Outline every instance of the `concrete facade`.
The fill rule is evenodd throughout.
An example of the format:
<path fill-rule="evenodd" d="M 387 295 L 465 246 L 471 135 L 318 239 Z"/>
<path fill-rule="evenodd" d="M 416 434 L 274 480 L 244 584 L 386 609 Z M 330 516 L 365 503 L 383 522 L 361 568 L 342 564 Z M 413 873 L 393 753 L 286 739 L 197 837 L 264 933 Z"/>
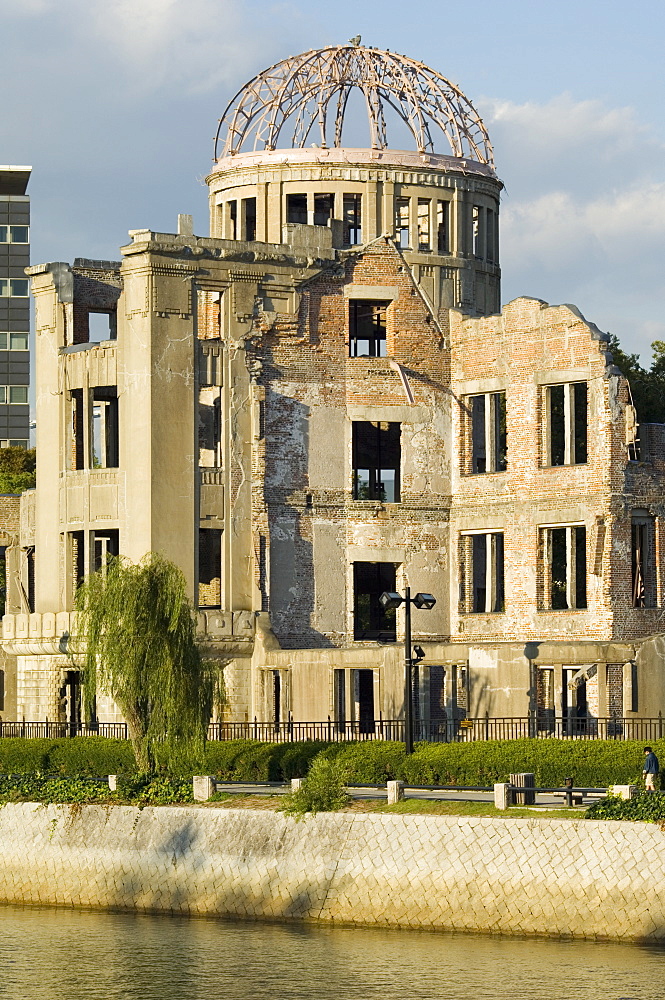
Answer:
<path fill-rule="evenodd" d="M 521 297 L 500 309 L 498 214 L 501 185 L 490 160 L 379 148 L 335 147 L 238 151 L 220 158 L 209 176 L 211 237 L 194 237 L 189 216 L 180 216 L 177 235 L 135 230 L 118 263 L 81 259 L 30 268 L 36 312 L 38 488 L 23 498 L 21 548 L 34 550 L 34 598 L 28 609 L 20 602 L 30 565 L 18 559 L 3 625 L 3 648 L 18 656 L 17 713 L 31 719 L 72 719 L 78 680 L 67 647 L 76 582 L 117 552 L 135 561 L 155 549 L 182 567 L 198 614 L 202 642 L 224 669 L 230 721 L 327 720 L 373 732 L 377 720 L 401 718 L 404 708 L 402 620 L 380 612 L 378 594 L 407 587 L 436 595 L 433 611 L 414 611 L 413 638 L 426 652 L 417 674 L 416 718 L 424 734 L 453 736 L 462 717 L 531 717 L 544 732 L 562 718 L 578 734 L 602 720 L 654 717 L 665 707 L 662 655 L 664 426 L 639 424 L 627 382 L 612 363 L 606 337 L 572 308 Z M 101 700 L 100 721 L 117 720 L 115 706 Z"/>
<path fill-rule="evenodd" d="M 30 379 L 30 361 L 29 348 L 30 312 L 29 283 L 24 271 L 30 262 L 30 199 L 26 192 L 32 168 L 27 166 L 0 166 L 0 447 L 29 447 L 30 429 L 28 390 Z"/>
<path fill-rule="evenodd" d="M 25 803 L 4 805 L 0 812 L 0 897 L 2 902 L 252 919 L 307 921 L 375 926 L 651 942 L 665 939 L 665 880 L 661 856 L 662 832 L 654 824 L 565 820 L 341 814 L 319 814 L 299 822 L 272 812 L 191 807 L 47 806 Z"/>

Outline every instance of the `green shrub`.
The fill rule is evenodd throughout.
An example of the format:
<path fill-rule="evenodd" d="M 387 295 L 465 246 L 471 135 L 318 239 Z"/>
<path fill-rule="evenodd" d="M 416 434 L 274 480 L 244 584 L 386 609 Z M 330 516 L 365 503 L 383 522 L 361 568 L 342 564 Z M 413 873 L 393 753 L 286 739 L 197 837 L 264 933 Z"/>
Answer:
<path fill-rule="evenodd" d="M 81 737 L 46 740 L 47 739 L 0 738 L 0 774 L 25 774 L 38 772 L 45 774 L 84 775 L 94 777 L 106 777 L 109 773 L 128 774 L 136 770 L 130 744 L 126 741 L 108 739 L 100 737 Z"/>
<path fill-rule="evenodd" d="M 206 744 L 205 753 L 205 772 L 214 776 L 220 780 L 233 781 L 276 781 L 289 780 L 293 777 L 304 777 L 307 773 L 312 761 L 329 744 L 314 742 L 272 744 L 249 740 L 238 740 L 234 741 L 211 741 Z"/>
<path fill-rule="evenodd" d="M 107 782 L 82 778 L 44 777 L 33 774 L 27 774 L 10 777 L 0 776 L 0 802 L 35 801 L 46 803 L 89 803 L 109 800 L 110 793 Z"/>
<path fill-rule="evenodd" d="M 341 808 L 350 800 L 345 789 L 350 780 L 340 756 L 334 759 L 321 754 L 313 763 L 300 789 L 285 796 L 281 812 L 299 818 L 308 813 L 331 812 Z"/>
<path fill-rule="evenodd" d="M 585 818 L 599 820 L 623 820 L 657 822 L 665 820 L 665 792 L 644 793 L 632 799 L 622 799 L 616 796 L 609 796 L 595 803 L 586 810 Z"/>
<path fill-rule="evenodd" d="M 115 797 L 123 801 L 141 805 L 157 805 L 176 804 L 186 802 L 193 802 L 193 787 L 191 778 L 176 778 L 160 775 L 155 776 L 151 775 L 120 779 Z"/>

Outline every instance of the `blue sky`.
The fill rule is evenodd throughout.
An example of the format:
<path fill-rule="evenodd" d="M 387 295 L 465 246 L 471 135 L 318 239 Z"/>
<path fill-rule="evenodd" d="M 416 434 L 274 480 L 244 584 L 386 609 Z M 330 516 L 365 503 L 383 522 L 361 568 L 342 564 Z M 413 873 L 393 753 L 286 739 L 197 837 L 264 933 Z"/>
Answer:
<path fill-rule="evenodd" d="M 498 173 L 506 184 L 502 208 L 503 301 L 524 293 L 553 302 L 573 302 L 602 329 L 618 333 L 625 347 L 649 357 L 651 340 L 665 337 L 665 155 L 663 56 L 665 11 L 663 2 L 525 2 L 517 0 L 455 4 L 422 0 L 417 4 L 370 0 L 321 4 L 259 0 L 0 0 L 1 52 L 0 163 L 33 164 L 33 261 L 72 260 L 76 255 L 116 259 L 129 229 L 146 227 L 173 232 L 178 211 L 193 213 L 197 233 L 207 232 L 205 176 L 210 166 L 215 125 L 230 97 L 255 73 L 286 56 L 361 34 L 366 44 L 403 52 L 430 65 L 464 89 L 484 119 L 494 143 Z"/>

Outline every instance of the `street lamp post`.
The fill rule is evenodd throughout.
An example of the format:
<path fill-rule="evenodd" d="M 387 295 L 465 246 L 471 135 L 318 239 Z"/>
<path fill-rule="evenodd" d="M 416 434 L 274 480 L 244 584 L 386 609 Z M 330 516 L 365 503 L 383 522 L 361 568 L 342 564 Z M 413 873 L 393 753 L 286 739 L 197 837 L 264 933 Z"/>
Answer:
<path fill-rule="evenodd" d="M 412 679 L 413 653 L 411 643 L 411 605 L 414 604 L 419 609 L 431 610 L 436 603 L 436 599 L 430 594 L 418 592 L 412 599 L 410 587 L 406 586 L 404 598 L 397 592 L 383 592 L 379 598 L 379 603 L 384 610 L 397 609 L 401 604 L 405 604 L 405 627 L 404 648 L 405 670 L 405 749 L 407 754 L 411 754 L 413 750 L 413 702 Z M 418 661 L 422 658 L 421 651 L 418 647 L 417 654 Z"/>

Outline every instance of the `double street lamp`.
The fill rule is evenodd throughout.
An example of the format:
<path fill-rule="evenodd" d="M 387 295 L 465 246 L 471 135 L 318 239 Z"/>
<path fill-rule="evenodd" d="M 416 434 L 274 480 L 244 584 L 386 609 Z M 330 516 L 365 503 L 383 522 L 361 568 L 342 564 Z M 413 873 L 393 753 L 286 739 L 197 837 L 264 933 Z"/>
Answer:
<path fill-rule="evenodd" d="M 397 609 L 401 604 L 405 605 L 405 733 L 405 748 L 407 754 L 411 754 L 413 750 L 413 710 L 412 669 L 414 661 L 418 662 L 425 656 L 421 648 L 416 646 L 414 658 L 411 642 L 411 604 L 419 609 L 430 610 L 435 606 L 436 600 L 432 594 L 418 592 L 412 598 L 410 588 L 406 586 L 404 597 L 396 592 L 383 592 L 378 599 L 383 610 Z"/>

